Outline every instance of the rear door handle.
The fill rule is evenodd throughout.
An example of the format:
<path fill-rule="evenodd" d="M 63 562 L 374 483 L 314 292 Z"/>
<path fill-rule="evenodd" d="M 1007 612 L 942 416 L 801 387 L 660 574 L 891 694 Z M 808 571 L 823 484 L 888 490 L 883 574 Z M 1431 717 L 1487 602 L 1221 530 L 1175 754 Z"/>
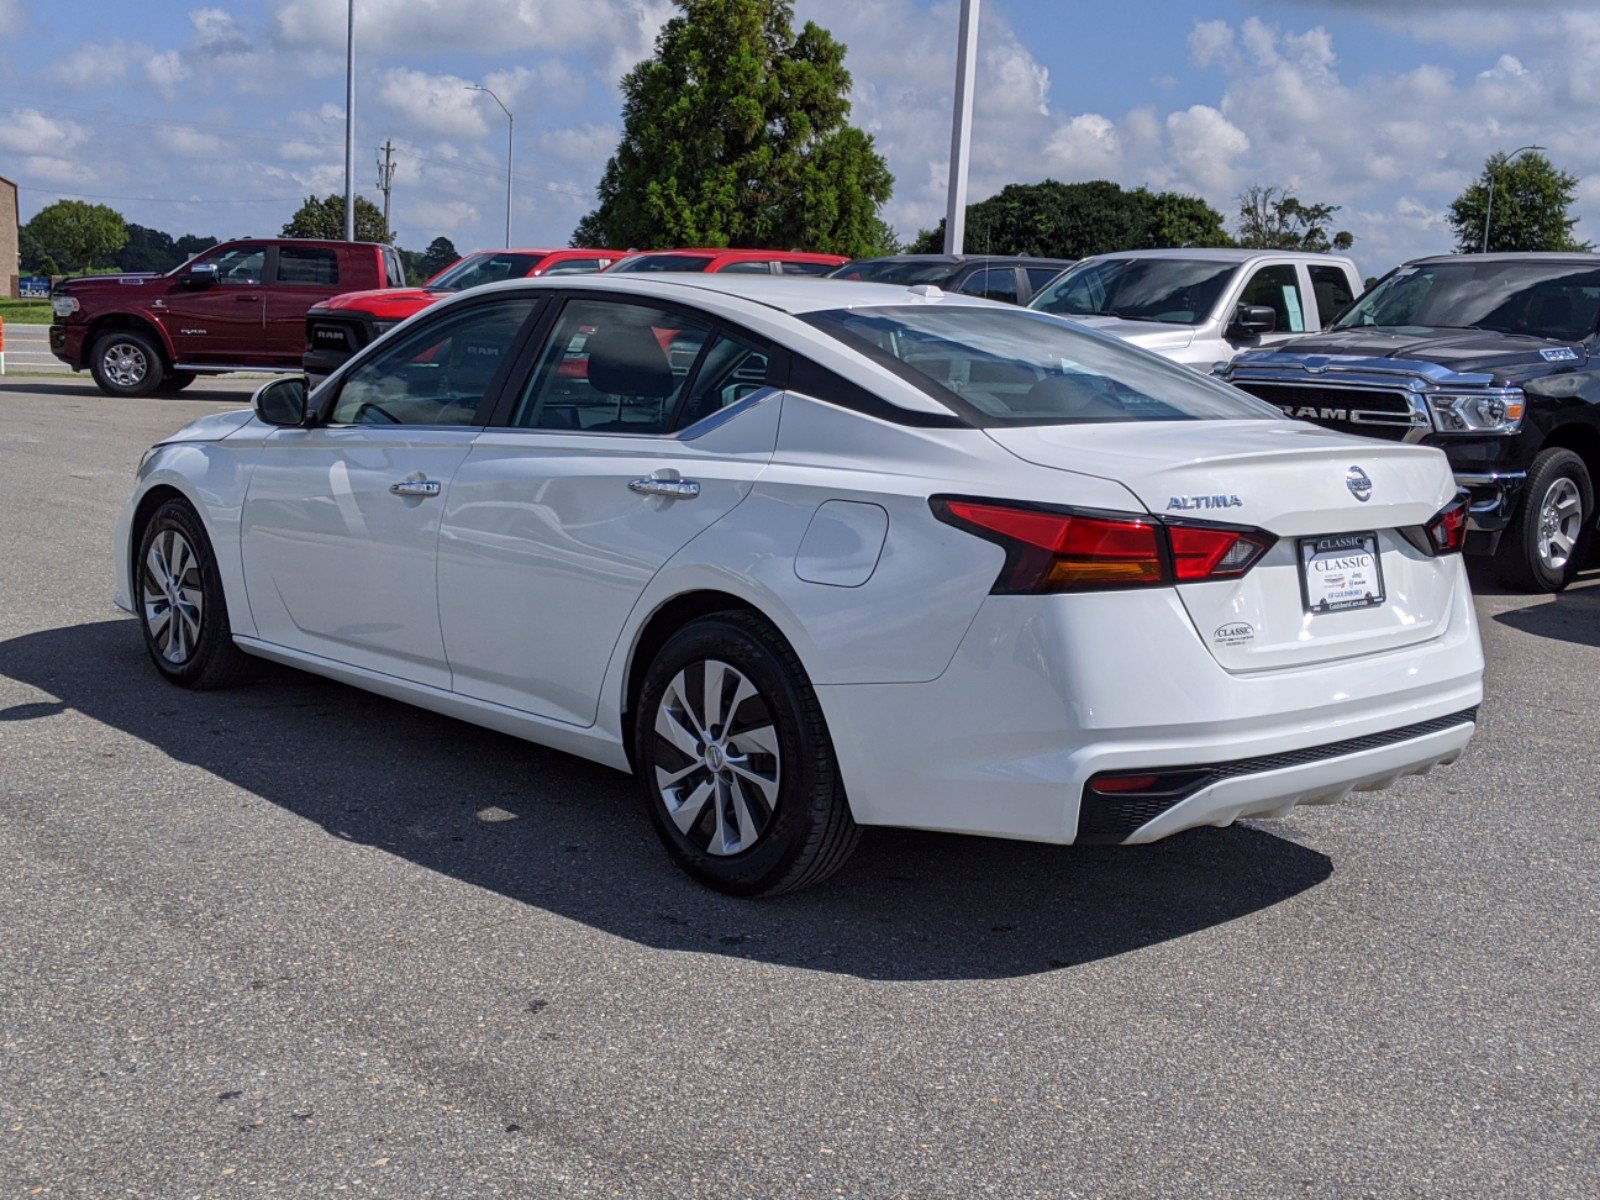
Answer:
<path fill-rule="evenodd" d="M 438 481 L 424 480 L 405 480 L 391 485 L 390 490 L 392 494 L 404 497 L 437 497 L 441 492 L 441 485 Z"/>
<path fill-rule="evenodd" d="M 659 496 L 676 499 L 695 499 L 700 493 L 701 487 L 697 481 L 680 479 L 669 479 L 649 477 L 632 480 L 627 486 L 636 493 L 648 496 Z"/>
<path fill-rule="evenodd" d="M 260 301 L 260 296 L 253 294 L 235 295 L 235 302 L 244 303 L 255 303 Z"/>

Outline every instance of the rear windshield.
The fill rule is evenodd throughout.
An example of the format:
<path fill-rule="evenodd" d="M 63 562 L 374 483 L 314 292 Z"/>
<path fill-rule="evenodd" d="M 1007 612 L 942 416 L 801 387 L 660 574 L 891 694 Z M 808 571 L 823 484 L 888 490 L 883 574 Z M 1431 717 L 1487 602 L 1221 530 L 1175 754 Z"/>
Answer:
<path fill-rule="evenodd" d="M 1600 270 L 1587 264 L 1569 264 L 1475 261 L 1468 256 L 1459 261 L 1400 267 L 1340 316 L 1334 327 L 1483 329 L 1550 340 L 1573 341 L 1585 339 L 1600 322 Z"/>
<path fill-rule="evenodd" d="M 838 279 L 906 286 L 930 284 L 942 287 L 953 279 L 958 269 L 958 264 L 896 261 L 864 261 L 847 263 L 833 271 L 831 277 Z"/>
<path fill-rule="evenodd" d="M 802 319 L 876 361 L 977 424 L 1055 424 L 1234 419 L 1286 419 L 1278 409 L 1199 373 L 1112 339 L 1027 310 L 971 305 L 929 305 L 831 310 L 807 314 Z"/>
<path fill-rule="evenodd" d="M 653 254 L 626 258 L 609 269 L 613 272 L 705 272 L 712 261 L 708 256 L 662 254 Z"/>
<path fill-rule="evenodd" d="M 487 252 L 467 256 L 428 282 L 427 290 L 456 292 L 487 284 L 527 276 L 547 256 L 538 254 L 526 254 L 507 252 Z"/>
<path fill-rule="evenodd" d="M 1192 325 L 1204 322 L 1215 309 L 1237 264 L 1212 261 L 1165 258 L 1129 258 L 1086 262 L 1072 268 L 1037 295 L 1028 307 L 1044 312 L 1065 316 L 1105 315 L 1130 320 Z"/>

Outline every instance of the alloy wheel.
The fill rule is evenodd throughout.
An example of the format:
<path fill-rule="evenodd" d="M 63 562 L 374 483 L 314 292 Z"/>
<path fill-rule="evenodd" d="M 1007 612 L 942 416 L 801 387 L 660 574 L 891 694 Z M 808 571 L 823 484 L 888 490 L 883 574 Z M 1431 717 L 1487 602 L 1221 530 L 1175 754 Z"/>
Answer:
<path fill-rule="evenodd" d="M 134 388 L 142 384 L 149 372 L 149 360 L 143 348 L 134 342 L 117 341 L 106 347 L 102 357 L 102 368 L 106 377 L 119 388 Z"/>
<path fill-rule="evenodd" d="M 731 665 L 714 659 L 690 663 L 673 678 L 659 700 L 654 725 L 656 740 L 655 776 L 658 794 L 677 830 L 706 853 L 723 858 L 752 849 L 770 825 L 778 802 L 781 773 L 778 731 L 769 705 L 748 677 Z"/>
<path fill-rule="evenodd" d="M 142 594 L 144 618 L 152 643 L 165 661 L 179 667 L 193 656 L 199 643 L 204 607 L 203 586 L 199 560 L 187 539 L 178 530 L 166 529 L 157 533 L 145 558 L 142 575 Z"/>
<path fill-rule="evenodd" d="M 1581 493 L 1575 481 L 1562 475 L 1551 483 L 1541 503 L 1537 536 L 1537 550 L 1543 566 L 1554 572 L 1565 571 L 1581 534 L 1584 516 Z"/>

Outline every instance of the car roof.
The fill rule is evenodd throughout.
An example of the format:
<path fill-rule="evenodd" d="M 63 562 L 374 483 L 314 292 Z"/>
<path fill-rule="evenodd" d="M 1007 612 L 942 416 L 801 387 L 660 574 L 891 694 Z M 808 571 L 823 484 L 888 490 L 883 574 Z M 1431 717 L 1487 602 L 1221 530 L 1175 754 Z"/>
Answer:
<path fill-rule="evenodd" d="M 1436 255 L 1410 260 L 1405 265 L 1410 266 L 1463 261 L 1505 263 L 1528 263 L 1558 265 L 1600 265 L 1600 254 L 1572 252 L 1502 252 L 1464 255 L 1458 254 Z"/>
<path fill-rule="evenodd" d="M 1210 261 L 1232 263 L 1242 263 L 1265 257 L 1311 262 L 1350 261 L 1346 256 L 1318 252 L 1230 247 L 1198 248 L 1170 248 L 1117 251 L 1093 256 L 1079 262 L 1089 262 L 1107 259 L 1147 258 L 1156 259 L 1167 258 L 1194 261 Z"/>
<path fill-rule="evenodd" d="M 792 315 L 835 309 L 937 303 L 972 305 L 1016 311 L 1016 306 L 934 288 L 920 292 L 904 286 L 792 276 L 729 275 L 696 273 L 624 274 L 599 273 L 504 281 L 474 289 L 462 295 L 480 295 L 490 290 L 524 287 L 558 290 L 565 288 L 621 293 L 694 302 L 706 294 L 742 300 Z"/>
<path fill-rule="evenodd" d="M 961 266 L 966 265 L 1007 265 L 1053 267 L 1067 267 L 1075 264 L 1075 259 L 1039 257 L 1027 255 L 980 255 L 902 254 L 852 260 L 845 265 L 854 266 L 885 263 L 893 263 Z"/>
<path fill-rule="evenodd" d="M 623 253 L 618 251 L 598 248 L 580 248 L 566 247 L 554 248 L 532 247 L 518 247 L 514 248 L 488 248 L 473 250 L 460 254 L 462 258 L 486 254 L 529 254 L 552 255 L 559 254 L 568 255 L 615 254 Z"/>
<path fill-rule="evenodd" d="M 843 261 L 843 256 L 811 252 L 724 248 L 693 247 L 689 248 L 669 248 L 626 252 L 629 258 L 665 256 L 723 257 L 748 260 L 753 259 L 787 261 Z"/>

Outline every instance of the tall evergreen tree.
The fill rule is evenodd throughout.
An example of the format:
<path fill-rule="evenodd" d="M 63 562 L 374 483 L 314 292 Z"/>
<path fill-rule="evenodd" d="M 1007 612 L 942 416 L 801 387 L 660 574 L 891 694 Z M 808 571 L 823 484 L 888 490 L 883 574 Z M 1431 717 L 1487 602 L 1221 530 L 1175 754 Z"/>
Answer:
<path fill-rule="evenodd" d="M 861 256 L 881 248 L 884 230 L 877 213 L 892 191 L 893 178 L 869 135 L 848 124 L 850 76 L 844 65 L 846 47 L 811 21 L 796 34 L 790 0 L 674 0 L 682 12 L 668 21 L 657 39 L 655 56 L 635 66 L 624 78 L 623 136 L 598 188 L 599 206 L 579 223 L 573 245 L 654 248 L 673 245 L 794 248 Z"/>

